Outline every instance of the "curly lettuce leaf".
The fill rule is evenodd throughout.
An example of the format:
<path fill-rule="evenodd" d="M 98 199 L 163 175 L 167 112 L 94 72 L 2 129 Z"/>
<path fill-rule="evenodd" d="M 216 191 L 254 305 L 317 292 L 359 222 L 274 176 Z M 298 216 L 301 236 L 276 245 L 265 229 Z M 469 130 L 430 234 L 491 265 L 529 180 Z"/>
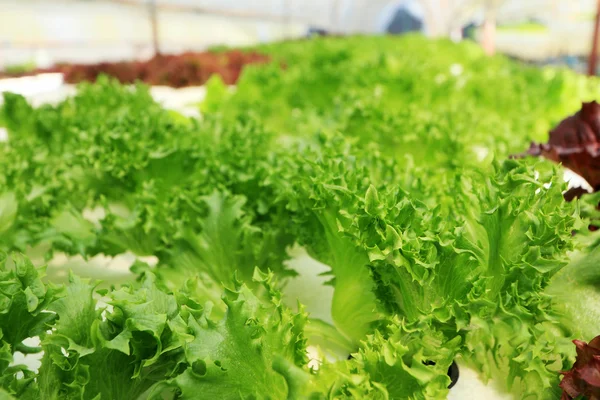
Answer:
<path fill-rule="evenodd" d="M 188 321 L 194 338 L 186 348 L 186 357 L 191 366 L 173 381 L 181 391 L 180 399 L 194 399 L 199 392 L 208 397 L 227 399 L 242 398 L 261 398 L 268 394 L 273 398 L 296 398 L 292 392 L 296 386 L 303 385 L 294 381 L 304 375 L 300 373 L 293 373 L 295 367 L 302 367 L 307 361 L 303 331 L 307 315 L 301 311 L 295 314 L 284 308 L 281 302 L 280 295 L 271 285 L 272 276 L 262 275 L 257 271 L 254 279 L 263 284 L 269 293 L 270 301 L 265 303 L 253 295 L 247 287 L 238 285 L 236 289 L 226 291 L 223 300 L 227 306 L 227 313 L 222 320 L 212 320 L 209 310 L 197 319 Z"/>
<path fill-rule="evenodd" d="M 125 286 L 120 289 L 96 290 L 96 285 L 73 275 L 59 298 L 54 286 L 41 283 L 28 260 L 15 256 L 16 268 L 1 275 L 0 286 L 15 295 L 7 314 L 12 317 L 23 307 L 33 315 L 27 318 L 21 313 L 19 322 L 0 319 L 4 334 L 0 351 L 0 382 L 7 395 L 25 399 L 35 399 L 196 398 L 199 392 L 220 398 L 261 398 L 267 392 L 271 398 L 323 398 L 326 393 L 338 391 L 334 383 L 344 378 L 337 374 L 319 376 L 306 367 L 308 361 L 304 333 L 307 316 L 302 310 L 296 314 L 283 305 L 272 274 L 262 274 L 257 269 L 252 279 L 263 288 L 264 296 L 258 297 L 244 284 L 238 281 L 233 289 L 226 289 L 222 300 L 227 310 L 221 319 L 211 315 L 213 305 L 185 292 L 168 293 L 157 287 L 152 273 L 144 273 L 139 284 Z M 23 366 L 9 366 L 12 359 L 11 343 L 33 335 L 40 335 L 43 355 L 39 372 L 30 371 Z M 46 293 L 50 298 L 38 302 L 45 311 L 37 317 L 31 298 L 27 304 L 21 301 L 22 294 L 30 292 L 30 287 L 39 296 Z M 21 277 L 29 286 L 23 291 L 15 277 Z M 9 329 L 22 323 L 23 329 Z M 22 352 L 24 347 L 15 346 Z"/>
<path fill-rule="evenodd" d="M 107 293 L 108 303 L 113 310 L 100 308 L 98 302 L 94 297 L 94 285 L 72 275 L 67 289 L 67 296 L 51 304 L 50 308 L 59 318 L 51 332 L 43 336 L 42 345 L 44 352 L 38 380 L 40 395 L 44 398 L 137 398 L 153 386 L 180 373 L 185 367 L 184 344 L 191 339 L 174 297 L 157 289 L 149 274 L 138 288 L 128 287 Z"/>
<path fill-rule="evenodd" d="M 344 149 L 340 150 L 339 146 L 347 146 L 338 138 L 331 140 L 322 136 L 322 147 L 308 147 L 299 152 L 297 157 L 290 157 L 289 163 L 267 180 L 267 184 L 274 186 L 277 195 L 276 202 L 283 203 L 290 214 L 293 224 L 288 228 L 312 257 L 331 268 L 327 275 L 333 277 L 329 282 L 334 288 L 331 313 L 335 326 L 348 340 L 356 345 L 372 330 L 382 316 L 374 292 L 374 286 L 368 266 L 369 261 L 367 252 L 360 248 L 346 232 L 353 223 L 353 216 L 356 212 L 360 202 L 359 192 L 368 182 L 364 175 L 369 166 L 380 168 L 376 163 L 381 160 L 376 157 L 372 160 L 357 160 Z"/>
<path fill-rule="evenodd" d="M 2 305 L 0 313 L 0 384 L 9 394 L 22 398 L 36 398 L 31 396 L 32 372 L 22 365 L 13 365 L 13 355 L 17 351 L 27 354 L 40 352 L 41 348 L 31 347 L 26 344 L 24 340 L 42 335 L 57 318 L 56 314 L 51 312 L 47 309 L 51 304 L 64 295 L 59 287 L 51 284 L 44 284 L 42 280 L 45 274 L 44 268 L 35 268 L 29 260 L 17 254 L 9 258 L 4 254 L 0 254 L 0 304 Z M 22 379 L 16 379 L 20 373 Z"/>
<path fill-rule="evenodd" d="M 22 343 L 25 339 L 37 336 L 45 331 L 47 325 L 51 324 L 56 318 L 55 314 L 47 310 L 48 305 L 62 295 L 59 287 L 44 284 L 42 280 L 45 273 L 44 269 L 36 269 L 27 258 L 19 255 L 15 255 L 9 259 L 3 253 L 0 257 L 1 302 L 3 306 L 0 315 L 0 330 L 2 343 L 8 345 L 12 351 L 18 350 L 35 351 L 35 349 L 29 349 Z"/>
<path fill-rule="evenodd" d="M 494 167 L 492 173 L 462 174 L 452 188 L 454 195 L 454 209 L 430 208 L 425 204 L 411 199 L 405 191 L 395 187 L 380 189 L 371 186 L 366 190 L 355 221 L 342 226 L 344 235 L 355 239 L 369 256 L 369 268 L 375 280 L 374 290 L 383 311 L 401 314 L 409 321 L 415 321 L 425 315 L 434 316 L 436 328 L 446 332 L 457 332 L 463 338 L 460 355 L 487 379 L 495 375 L 506 376 L 505 389 L 523 397 L 544 397 L 555 390 L 558 371 L 568 363 L 568 338 L 551 304 L 551 297 L 544 292 L 552 276 L 568 263 L 567 252 L 574 246 L 570 235 L 578 223 L 576 207 L 562 199 L 562 186 L 556 174 L 544 164 L 536 164 L 536 170 L 524 163 L 508 161 Z"/>
<path fill-rule="evenodd" d="M 446 374 L 459 350 L 461 340 L 460 336 L 448 337 L 431 327 L 431 322 L 423 319 L 413 324 L 393 318 L 383 331 L 376 331 L 373 335 L 368 335 L 362 347 L 348 363 L 351 371 L 359 376 L 365 377 L 360 385 L 349 392 L 356 398 L 391 399 L 443 399 L 447 397 L 451 378 Z"/>
<path fill-rule="evenodd" d="M 281 239 L 276 230 L 266 226 L 261 228 L 252 224 L 252 218 L 244 211 L 245 197 L 216 192 L 201 198 L 205 211 L 199 211 L 196 224 L 199 228 L 184 227 L 173 240 L 173 247 L 160 253 L 160 262 L 154 272 L 158 275 L 160 283 L 171 290 L 182 288 L 201 302 L 210 301 L 214 304 L 222 304 L 220 298 L 223 287 L 233 287 L 238 279 L 244 282 L 257 291 L 257 296 L 264 292 L 262 285 L 253 283 L 254 268 L 276 272 L 281 281 L 295 272 L 287 268 L 283 262 L 287 257 L 286 249 L 288 242 Z M 214 311 L 216 316 L 222 315 L 223 307 L 216 307 Z"/>

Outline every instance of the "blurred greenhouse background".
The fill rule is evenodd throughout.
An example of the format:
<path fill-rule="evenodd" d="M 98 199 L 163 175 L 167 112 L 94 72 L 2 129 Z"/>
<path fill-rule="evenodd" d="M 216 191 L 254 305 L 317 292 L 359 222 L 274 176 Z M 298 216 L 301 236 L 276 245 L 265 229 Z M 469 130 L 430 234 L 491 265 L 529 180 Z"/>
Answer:
<path fill-rule="evenodd" d="M 486 20 L 492 20 L 495 26 L 494 41 L 496 50 L 523 60 L 538 63 L 567 64 L 582 71 L 591 45 L 596 4 L 595 0 L 411 0 L 396 1 L 382 0 L 258 0 L 247 2 L 226 0 L 0 0 L 0 67 L 31 63 L 42 68 L 59 61 L 76 62 L 91 62 L 149 58 L 153 53 L 152 8 L 156 10 L 157 40 L 163 53 L 173 53 L 189 50 L 201 50 L 217 45 L 246 45 L 262 42 L 303 37 L 315 32 L 341 34 L 376 33 L 399 33 L 416 30 L 431 36 L 448 36 L 456 40 L 467 37 L 485 42 Z"/>

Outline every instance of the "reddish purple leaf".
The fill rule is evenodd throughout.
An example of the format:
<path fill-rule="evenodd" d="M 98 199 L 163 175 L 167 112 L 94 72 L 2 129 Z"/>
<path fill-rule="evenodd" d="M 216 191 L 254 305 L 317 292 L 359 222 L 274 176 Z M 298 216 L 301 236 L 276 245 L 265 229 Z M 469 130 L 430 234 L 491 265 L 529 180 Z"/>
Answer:
<path fill-rule="evenodd" d="M 270 62 L 269 56 L 255 52 L 243 52 L 237 49 L 218 53 L 214 52 L 188 52 L 177 55 L 157 55 L 146 61 L 103 62 L 96 64 L 61 64 L 48 69 L 39 69 L 29 73 L 21 74 L 3 74 L 0 70 L 0 79 L 4 76 L 20 76 L 48 72 L 62 72 L 67 83 L 77 83 L 83 81 L 95 81 L 100 74 L 104 74 L 114 77 L 122 83 L 133 83 L 139 80 L 151 85 L 164 85 L 174 87 L 182 87 L 203 85 L 214 74 L 219 75 L 225 83 L 230 85 L 236 83 L 244 66 L 250 64 L 260 64 Z"/>
<path fill-rule="evenodd" d="M 562 372 L 563 378 L 559 386 L 563 389 L 561 400 L 571 400 L 582 396 L 586 399 L 591 400 L 600 400 L 600 336 L 596 336 L 589 344 L 578 340 L 573 341 L 576 346 L 577 356 L 576 361 L 570 371 Z"/>
<path fill-rule="evenodd" d="M 594 101 L 589 103 L 582 103 L 582 109 L 575 114 L 565 119 L 555 128 L 550 133 L 548 143 L 544 144 L 532 143 L 527 154 L 535 156 L 542 156 L 556 162 L 559 162 L 584 178 L 596 191 L 600 189 L 600 105 Z"/>

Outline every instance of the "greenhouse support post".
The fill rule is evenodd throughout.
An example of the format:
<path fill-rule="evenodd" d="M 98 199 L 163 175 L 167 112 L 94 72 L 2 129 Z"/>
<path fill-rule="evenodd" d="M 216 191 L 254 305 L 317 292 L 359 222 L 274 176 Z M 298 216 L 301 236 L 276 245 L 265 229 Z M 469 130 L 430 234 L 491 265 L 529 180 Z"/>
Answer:
<path fill-rule="evenodd" d="M 490 55 L 494 55 L 495 51 L 496 18 L 496 8 L 494 2 L 488 1 L 484 6 L 484 19 L 482 29 L 482 46 L 486 54 Z"/>
<path fill-rule="evenodd" d="M 597 1 L 597 6 L 593 37 L 592 41 L 592 45 L 588 62 L 588 75 L 592 76 L 596 75 L 597 65 L 597 60 L 598 54 L 597 56 L 598 46 L 598 39 L 600 24 L 600 0 Z"/>
<path fill-rule="evenodd" d="M 157 57 L 160 53 L 158 34 L 158 24 L 157 11 L 156 0 L 149 0 L 148 4 L 149 10 L 150 19 L 152 35 L 152 42 L 154 54 Z"/>

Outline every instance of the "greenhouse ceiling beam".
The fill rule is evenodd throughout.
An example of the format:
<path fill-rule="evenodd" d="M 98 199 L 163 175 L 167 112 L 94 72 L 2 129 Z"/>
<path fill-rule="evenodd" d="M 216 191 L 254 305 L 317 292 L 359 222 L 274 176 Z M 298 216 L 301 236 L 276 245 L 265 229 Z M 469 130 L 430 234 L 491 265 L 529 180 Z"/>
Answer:
<path fill-rule="evenodd" d="M 259 13 L 250 11 L 238 10 L 227 10 L 216 8 L 178 4 L 171 4 L 157 3 L 157 9 L 167 11 L 185 12 L 201 14 L 206 14 L 237 18 L 254 19 L 284 23 L 289 22 L 293 19 L 293 23 L 303 23 L 312 26 L 313 22 L 306 18 L 300 17 L 291 18 L 291 15 L 284 15 L 268 13 Z M 131 0 L 108 0 L 108 2 L 140 7 L 142 5 L 139 1 Z"/>

